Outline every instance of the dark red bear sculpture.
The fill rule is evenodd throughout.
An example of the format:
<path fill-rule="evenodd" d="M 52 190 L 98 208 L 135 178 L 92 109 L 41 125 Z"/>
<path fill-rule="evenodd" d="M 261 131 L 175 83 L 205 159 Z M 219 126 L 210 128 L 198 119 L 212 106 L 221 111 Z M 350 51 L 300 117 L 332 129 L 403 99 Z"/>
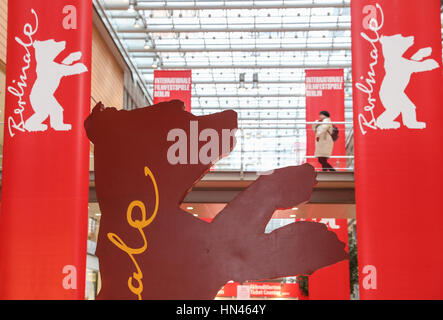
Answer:
<path fill-rule="evenodd" d="M 336 263 L 347 258 L 343 243 L 323 224 L 310 222 L 296 222 L 265 235 L 265 228 L 275 209 L 290 208 L 308 200 L 317 179 L 313 167 L 307 164 L 275 170 L 273 174 L 260 176 L 250 187 L 241 193 L 220 212 L 210 224 L 182 210 L 180 205 L 186 195 L 210 168 L 211 164 L 188 163 L 171 164 L 167 157 L 168 149 L 175 143 L 166 139 L 172 129 L 182 129 L 190 138 L 190 121 L 197 122 L 199 131 L 209 128 L 215 129 L 221 138 L 222 129 L 233 129 L 237 127 L 237 114 L 233 111 L 226 111 L 206 116 L 197 116 L 185 111 L 182 101 L 171 101 L 144 108 L 128 111 L 105 108 L 99 102 L 85 122 L 87 135 L 94 145 L 96 191 L 102 214 L 96 253 L 99 259 L 102 284 L 98 299 L 213 299 L 221 287 L 229 280 L 239 281 L 265 279 L 312 273 L 317 269 Z M 187 150 L 200 150 L 206 141 L 186 141 Z M 233 149 L 234 139 L 230 138 L 228 154 Z M 219 157 L 216 151 L 210 158 L 215 161 Z M 220 142 L 219 154 L 225 156 L 223 148 Z M 187 154 L 187 160 L 193 155 Z"/>

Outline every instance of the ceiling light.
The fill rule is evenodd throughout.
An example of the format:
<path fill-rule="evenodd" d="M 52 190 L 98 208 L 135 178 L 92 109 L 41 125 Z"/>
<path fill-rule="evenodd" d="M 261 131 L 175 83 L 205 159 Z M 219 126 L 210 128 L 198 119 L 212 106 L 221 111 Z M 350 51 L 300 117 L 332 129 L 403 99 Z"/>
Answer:
<path fill-rule="evenodd" d="M 298 208 L 297 207 L 293 207 L 292 210 L 298 210 Z"/>
<path fill-rule="evenodd" d="M 258 87 L 258 73 L 254 73 L 253 76 L 253 88 L 257 89 Z"/>
<path fill-rule="evenodd" d="M 130 13 L 132 13 L 136 12 L 135 8 L 137 4 L 137 0 L 129 0 L 129 6 L 127 11 Z"/>
<path fill-rule="evenodd" d="M 152 64 L 152 68 L 154 68 L 154 69 L 158 67 L 158 59 L 155 57 L 153 60 Z"/>
<path fill-rule="evenodd" d="M 187 210 L 191 210 L 195 209 L 191 206 L 186 207 Z"/>
<path fill-rule="evenodd" d="M 151 45 L 148 37 L 145 41 L 144 48 L 145 49 L 147 50 L 151 48 Z"/>
<path fill-rule="evenodd" d="M 196 217 L 198 217 L 198 214 L 192 214 Z"/>
<path fill-rule="evenodd" d="M 135 28 L 139 28 L 143 27 L 143 22 L 142 18 L 138 15 L 135 20 L 133 27 Z"/>
<path fill-rule="evenodd" d="M 101 213 L 97 213 L 94 215 L 98 216 L 101 216 Z"/>
<path fill-rule="evenodd" d="M 245 73 L 240 73 L 239 76 L 239 89 L 245 89 Z"/>

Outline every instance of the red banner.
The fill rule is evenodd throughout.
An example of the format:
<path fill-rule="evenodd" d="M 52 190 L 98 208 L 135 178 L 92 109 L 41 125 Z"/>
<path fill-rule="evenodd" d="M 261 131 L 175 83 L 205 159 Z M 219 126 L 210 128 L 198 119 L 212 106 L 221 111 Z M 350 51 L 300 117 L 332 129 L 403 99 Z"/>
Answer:
<path fill-rule="evenodd" d="M 316 69 L 314 70 L 306 70 L 305 82 L 306 98 L 306 122 L 313 122 L 319 120 L 319 112 L 324 111 L 329 112 L 331 122 L 345 122 L 344 107 L 344 78 L 343 69 Z M 317 169 L 321 169 L 322 167 L 318 160 L 312 157 L 319 155 L 323 157 L 329 154 L 334 157 L 345 156 L 345 126 L 341 124 L 334 124 L 339 130 L 338 140 L 334 142 L 328 137 L 324 136 L 320 136 L 319 141 L 317 141 L 317 152 L 316 149 L 316 134 L 311 123 L 306 126 L 307 134 L 306 153 L 308 157 L 307 162 L 311 164 Z M 327 161 L 333 168 L 346 168 L 346 158 L 332 158 Z M 332 146 L 332 152 L 329 151 Z"/>
<path fill-rule="evenodd" d="M 315 271 L 309 278 L 309 300 L 350 300 L 350 278 L 349 261 L 345 260 L 333 265 Z M 325 223 L 330 231 L 332 231 L 337 235 L 338 239 L 346 244 L 345 250 L 349 252 L 348 245 L 348 230 L 347 219 L 314 219 L 315 222 Z"/>
<path fill-rule="evenodd" d="M 184 102 L 186 111 L 191 112 L 192 82 L 192 70 L 154 70 L 154 104 L 166 101 L 175 100 L 180 100 Z"/>
<path fill-rule="evenodd" d="M 443 193 L 443 172 L 437 163 L 443 156 L 440 145 L 443 140 L 443 127 L 441 123 L 442 98 L 441 37 L 440 0 L 419 1 L 413 0 L 353 0 L 351 4 L 352 27 L 355 166 L 360 292 L 361 299 L 443 299 L 443 277 L 440 269 L 443 264 L 443 204 L 439 201 Z"/>
<path fill-rule="evenodd" d="M 1 210 L 0 221 L 0 299 L 84 299 L 88 207 L 89 161 L 89 144 L 82 125 L 90 110 L 90 82 L 92 30 L 92 1 L 84 0 L 23 0 L 9 2 L 8 11 L 7 68 Z"/>

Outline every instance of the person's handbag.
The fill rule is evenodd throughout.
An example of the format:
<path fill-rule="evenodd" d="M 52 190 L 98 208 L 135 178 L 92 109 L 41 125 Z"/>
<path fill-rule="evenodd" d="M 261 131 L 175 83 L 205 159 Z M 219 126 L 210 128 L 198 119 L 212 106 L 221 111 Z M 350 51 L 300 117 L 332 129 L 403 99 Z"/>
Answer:
<path fill-rule="evenodd" d="M 334 142 L 338 140 L 339 136 L 339 129 L 335 126 L 333 126 L 332 129 L 332 133 L 330 133 L 331 137 Z"/>

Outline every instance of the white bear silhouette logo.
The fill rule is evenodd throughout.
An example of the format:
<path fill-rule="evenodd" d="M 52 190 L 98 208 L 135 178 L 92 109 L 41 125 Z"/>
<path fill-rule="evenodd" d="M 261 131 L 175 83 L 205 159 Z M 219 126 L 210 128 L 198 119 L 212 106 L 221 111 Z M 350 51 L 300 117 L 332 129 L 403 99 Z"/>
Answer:
<path fill-rule="evenodd" d="M 39 131 L 47 131 L 48 125 L 41 123 L 49 117 L 51 127 L 57 131 L 67 131 L 71 130 L 71 125 L 63 123 L 63 108 L 56 99 L 54 95 L 60 84 L 61 79 L 66 76 L 77 75 L 88 71 L 87 67 L 82 63 L 72 64 L 81 59 L 82 52 L 74 52 L 64 59 L 61 64 L 55 62 L 56 57 L 66 48 L 66 41 L 57 42 L 52 39 L 44 41 L 34 41 L 33 46 L 35 50 L 36 64 L 36 71 L 37 77 L 30 93 L 30 103 L 35 113 L 27 119 L 24 125 L 25 129 L 32 132 Z"/>
<path fill-rule="evenodd" d="M 398 129 L 400 126 L 400 122 L 394 120 L 401 114 L 403 123 L 407 128 L 414 129 L 425 129 L 426 123 L 417 121 L 416 108 L 415 104 L 409 99 L 405 92 L 413 73 L 429 71 L 440 67 L 437 61 L 430 59 L 423 60 L 431 55 L 432 51 L 430 47 L 420 49 L 409 59 L 403 57 L 404 53 L 414 44 L 414 36 L 405 37 L 400 34 L 389 36 L 381 36 L 380 41 L 385 62 L 384 66 L 386 74 L 380 87 L 379 96 L 383 105 L 386 110 L 376 119 L 376 125 L 381 129 Z"/>

